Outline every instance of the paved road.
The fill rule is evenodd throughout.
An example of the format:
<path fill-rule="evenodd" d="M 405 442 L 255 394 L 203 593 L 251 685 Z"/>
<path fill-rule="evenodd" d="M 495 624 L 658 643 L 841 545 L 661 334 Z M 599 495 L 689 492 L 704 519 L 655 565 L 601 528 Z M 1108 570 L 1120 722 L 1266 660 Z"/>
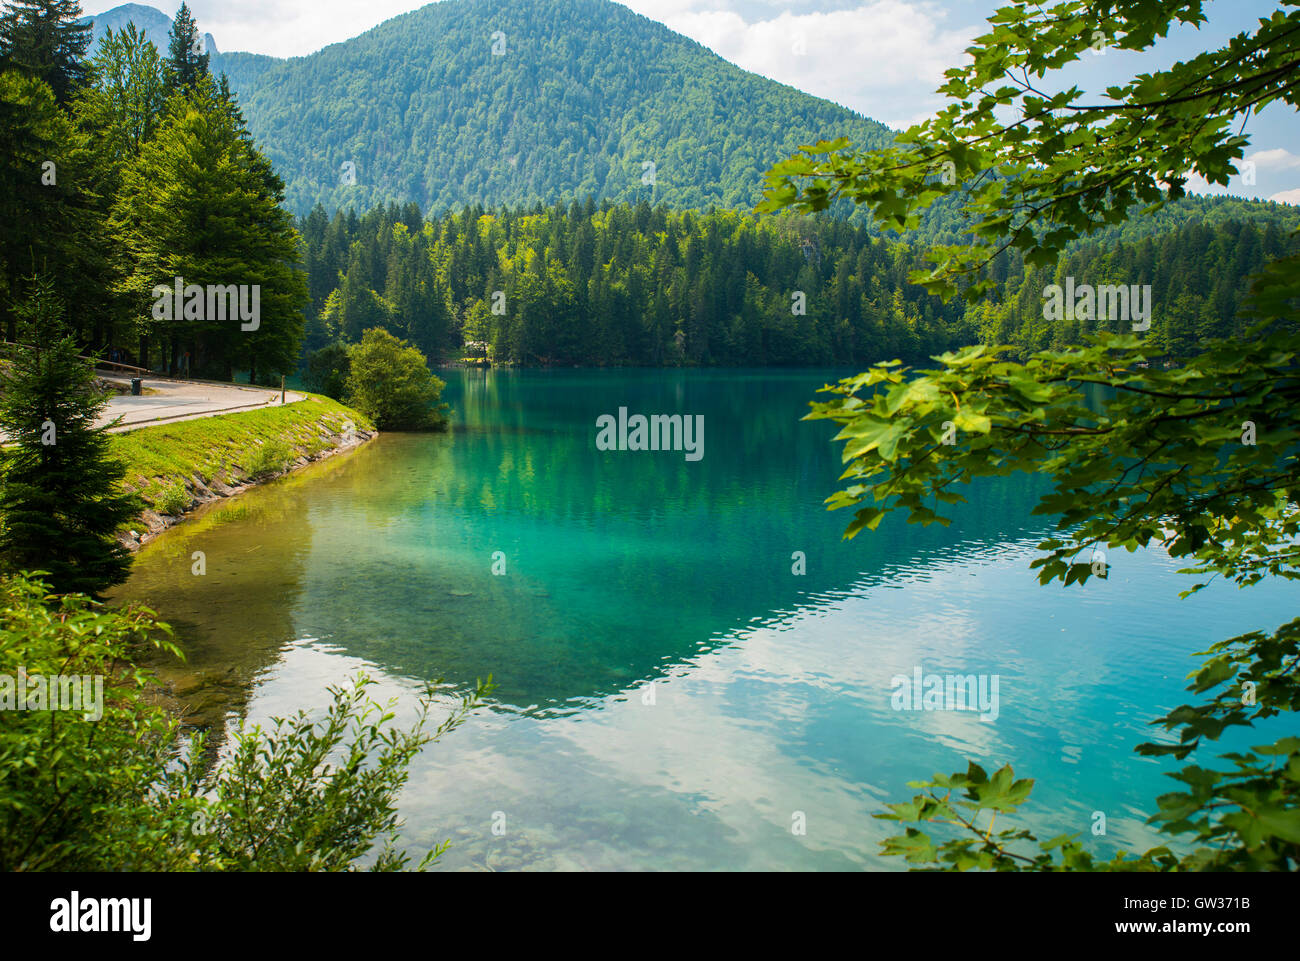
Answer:
<path fill-rule="evenodd" d="M 126 431 L 158 423 L 200 418 L 216 414 L 280 404 L 280 390 L 240 385 L 144 379 L 143 387 L 154 392 L 136 396 L 125 394 L 113 394 L 106 409 L 96 423 L 107 424 L 121 416 L 123 421 L 113 431 Z M 128 384 L 130 380 L 119 375 L 99 372 L 101 379 Z M 304 395 L 287 390 L 284 402 L 293 403 L 302 400 Z"/>

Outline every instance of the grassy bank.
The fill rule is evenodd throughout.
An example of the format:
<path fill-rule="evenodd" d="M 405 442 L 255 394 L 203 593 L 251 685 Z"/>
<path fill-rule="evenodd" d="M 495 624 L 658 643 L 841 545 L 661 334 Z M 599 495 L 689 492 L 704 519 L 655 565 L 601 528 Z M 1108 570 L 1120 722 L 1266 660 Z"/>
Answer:
<path fill-rule="evenodd" d="M 370 438 L 374 433 L 373 423 L 363 415 L 327 397 L 310 394 L 297 403 L 157 425 L 112 435 L 112 451 L 126 466 L 125 484 L 150 505 L 141 519 L 142 526 L 156 533 L 188 510 Z M 355 432 L 348 435 L 349 421 Z"/>

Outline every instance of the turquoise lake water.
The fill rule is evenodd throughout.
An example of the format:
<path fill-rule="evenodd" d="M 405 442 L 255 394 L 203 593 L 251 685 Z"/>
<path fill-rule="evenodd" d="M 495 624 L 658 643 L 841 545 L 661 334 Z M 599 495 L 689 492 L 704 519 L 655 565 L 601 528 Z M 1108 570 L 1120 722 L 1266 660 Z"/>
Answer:
<path fill-rule="evenodd" d="M 1157 794 L 1174 789 L 1167 764 L 1133 754 L 1139 741 L 1169 737 L 1148 722 L 1181 702 L 1193 652 L 1242 631 L 1273 628 L 1295 615 L 1296 587 L 1270 582 L 1243 591 L 1221 583 L 1185 601 L 1176 596 L 1193 582 L 1162 552 L 1110 553 L 1110 577 L 1079 587 L 1039 586 L 1028 565 L 1051 522 L 1030 515 L 1043 479 L 1005 478 L 973 488 L 949 528 L 908 526 L 900 516 L 847 543 L 839 538 L 850 514 L 823 509 L 841 468 L 831 424 L 799 422 L 817 388 L 837 375 L 826 371 L 473 371 L 443 371 L 456 426 L 449 435 L 385 435 L 360 450 L 233 499 L 145 547 L 121 595 L 148 601 L 176 627 L 190 661 L 164 670 L 201 722 L 222 725 L 324 706 L 326 687 L 365 669 L 408 711 L 420 680 L 443 676 L 452 691 L 492 673 L 498 685 L 487 708 L 417 759 L 401 805 L 412 852 L 449 837 L 454 845 L 439 864 L 456 869 L 901 869 L 877 850 L 893 827 L 870 816 L 913 793 L 905 783 L 976 760 L 990 768 L 1006 762 L 1038 782 L 1023 819 L 1045 837 L 1078 831 L 1098 855 L 1160 842 L 1145 822 Z M 704 415 L 704 457 L 692 463 L 679 451 L 598 451 L 597 417 L 630 413 Z M 891 678 L 926 673 L 998 676 L 998 718 L 983 721 L 975 711 L 894 711 Z M 205 551 L 207 575 L 190 573 L 194 550 Z M 1106 836 L 1090 834 L 1095 811 L 1106 814 Z M 801 551 L 806 574 L 791 572 Z"/>

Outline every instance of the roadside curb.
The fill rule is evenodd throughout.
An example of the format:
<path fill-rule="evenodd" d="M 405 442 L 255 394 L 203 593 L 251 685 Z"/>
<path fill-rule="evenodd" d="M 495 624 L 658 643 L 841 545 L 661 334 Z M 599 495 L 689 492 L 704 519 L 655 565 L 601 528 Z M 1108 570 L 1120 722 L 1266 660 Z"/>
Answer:
<path fill-rule="evenodd" d="M 294 400 L 287 400 L 281 405 L 273 400 L 193 413 L 171 415 L 150 420 L 123 424 L 116 426 L 106 426 L 105 430 L 109 433 L 121 433 L 175 421 L 199 419 L 222 414 L 272 407 L 285 407 L 305 400 L 305 395 L 300 395 Z"/>

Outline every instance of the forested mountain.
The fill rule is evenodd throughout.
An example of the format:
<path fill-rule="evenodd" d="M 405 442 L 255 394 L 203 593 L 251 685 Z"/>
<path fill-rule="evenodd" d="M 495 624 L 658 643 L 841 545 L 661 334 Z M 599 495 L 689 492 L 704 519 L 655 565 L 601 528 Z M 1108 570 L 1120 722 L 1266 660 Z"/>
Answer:
<path fill-rule="evenodd" d="M 329 209 L 350 206 L 362 211 L 382 202 L 416 202 L 427 212 L 470 204 L 509 205 L 588 196 L 690 207 L 748 207 L 757 201 L 764 172 L 803 144 L 842 134 L 865 146 L 885 143 L 889 129 L 840 106 L 742 70 L 686 37 L 609 0 L 444 0 L 385 22 L 360 36 L 290 61 L 239 53 L 211 57 L 212 74 L 227 73 L 253 135 L 286 184 L 286 203 L 300 215 L 320 201 Z"/>
<path fill-rule="evenodd" d="M 1153 213 L 1134 213 L 1122 223 L 1107 227 L 1086 239 L 1075 243 L 1074 248 L 1095 244 L 1133 243 L 1149 238 L 1159 238 L 1196 225 L 1215 228 L 1234 222 L 1249 223 L 1262 231 L 1272 225 L 1287 233 L 1300 229 L 1300 207 L 1275 201 L 1241 199 L 1236 197 L 1187 195 L 1169 203 Z"/>
<path fill-rule="evenodd" d="M 696 43 L 609 0 L 443 0 L 381 24 L 361 36 L 290 61 L 249 52 L 217 53 L 211 34 L 206 35 L 213 75 L 225 74 L 239 100 L 251 132 L 286 183 L 286 203 L 301 216 L 319 201 L 329 210 L 411 202 L 438 212 L 467 205 L 504 206 L 594 197 L 701 209 L 713 205 L 749 210 L 768 167 L 805 143 L 843 133 L 861 147 L 878 146 L 892 136 L 886 127 L 833 104 L 741 70 Z M 1193 221 L 1276 220 L 1290 208 L 1222 198 L 1187 198 L 1152 216 L 1132 217 L 1098 240 L 1133 240 Z M 96 44 L 108 25 L 118 29 L 133 19 L 165 51 L 170 18 L 149 5 L 125 4 L 93 18 Z M 963 229 L 949 202 L 931 208 L 909 240 L 953 244 Z"/>
<path fill-rule="evenodd" d="M 210 56 L 210 69 L 240 91 L 240 114 L 287 186 L 285 204 L 297 209 L 310 299 L 305 314 L 308 354 L 380 326 L 417 344 L 430 358 L 460 357 L 464 341 L 489 343 L 498 362 L 609 365 L 863 364 L 898 357 L 911 363 L 979 339 L 1033 348 L 1073 343 L 1089 326 L 1043 319 L 1043 289 L 1061 279 L 1153 285 L 1152 339 L 1183 357 L 1207 334 L 1231 332 L 1249 271 L 1287 245 L 1300 217 L 1295 207 L 1222 198 L 1186 198 L 1076 244 L 1055 271 L 1026 271 L 1013 253 L 999 256 L 992 272 L 1002 285 L 983 303 L 943 305 L 906 282 L 927 245 L 957 241 L 963 224 L 941 203 L 904 239 L 829 216 L 755 219 L 749 214 L 767 165 L 820 135 L 847 134 L 862 146 L 885 142 L 888 130 L 837 107 L 740 70 L 660 25 L 604 0 L 447 0 L 384 23 L 358 38 L 291 61 L 243 53 Z M 248 357 L 270 374 L 298 355 L 295 330 Z M 205 342 L 182 330 L 165 343 L 169 364 L 187 347 L 202 363 Z"/>
<path fill-rule="evenodd" d="M 1135 207 L 1121 223 L 1103 227 L 1093 234 L 1072 243 L 1071 249 L 1136 242 L 1148 238 L 1162 236 L 1195 224 L 1215 227 L 1232 222 L 1251 223 L 1262 230 L 1272 224 L 1285 231 L 1300 229 L 1300 207 L 1279 202 L 1226 196 L 1186 195 L 1150 214 Z M 917 227 L 901 235 L 911 244 L 925 246 L 962 243 L 966 225 L 958 214 L 959 196 L 953 195 L 938 200 L 924 212 Z M 900 235 L 889 229 L 886 234 L 897 239 Z"/>

